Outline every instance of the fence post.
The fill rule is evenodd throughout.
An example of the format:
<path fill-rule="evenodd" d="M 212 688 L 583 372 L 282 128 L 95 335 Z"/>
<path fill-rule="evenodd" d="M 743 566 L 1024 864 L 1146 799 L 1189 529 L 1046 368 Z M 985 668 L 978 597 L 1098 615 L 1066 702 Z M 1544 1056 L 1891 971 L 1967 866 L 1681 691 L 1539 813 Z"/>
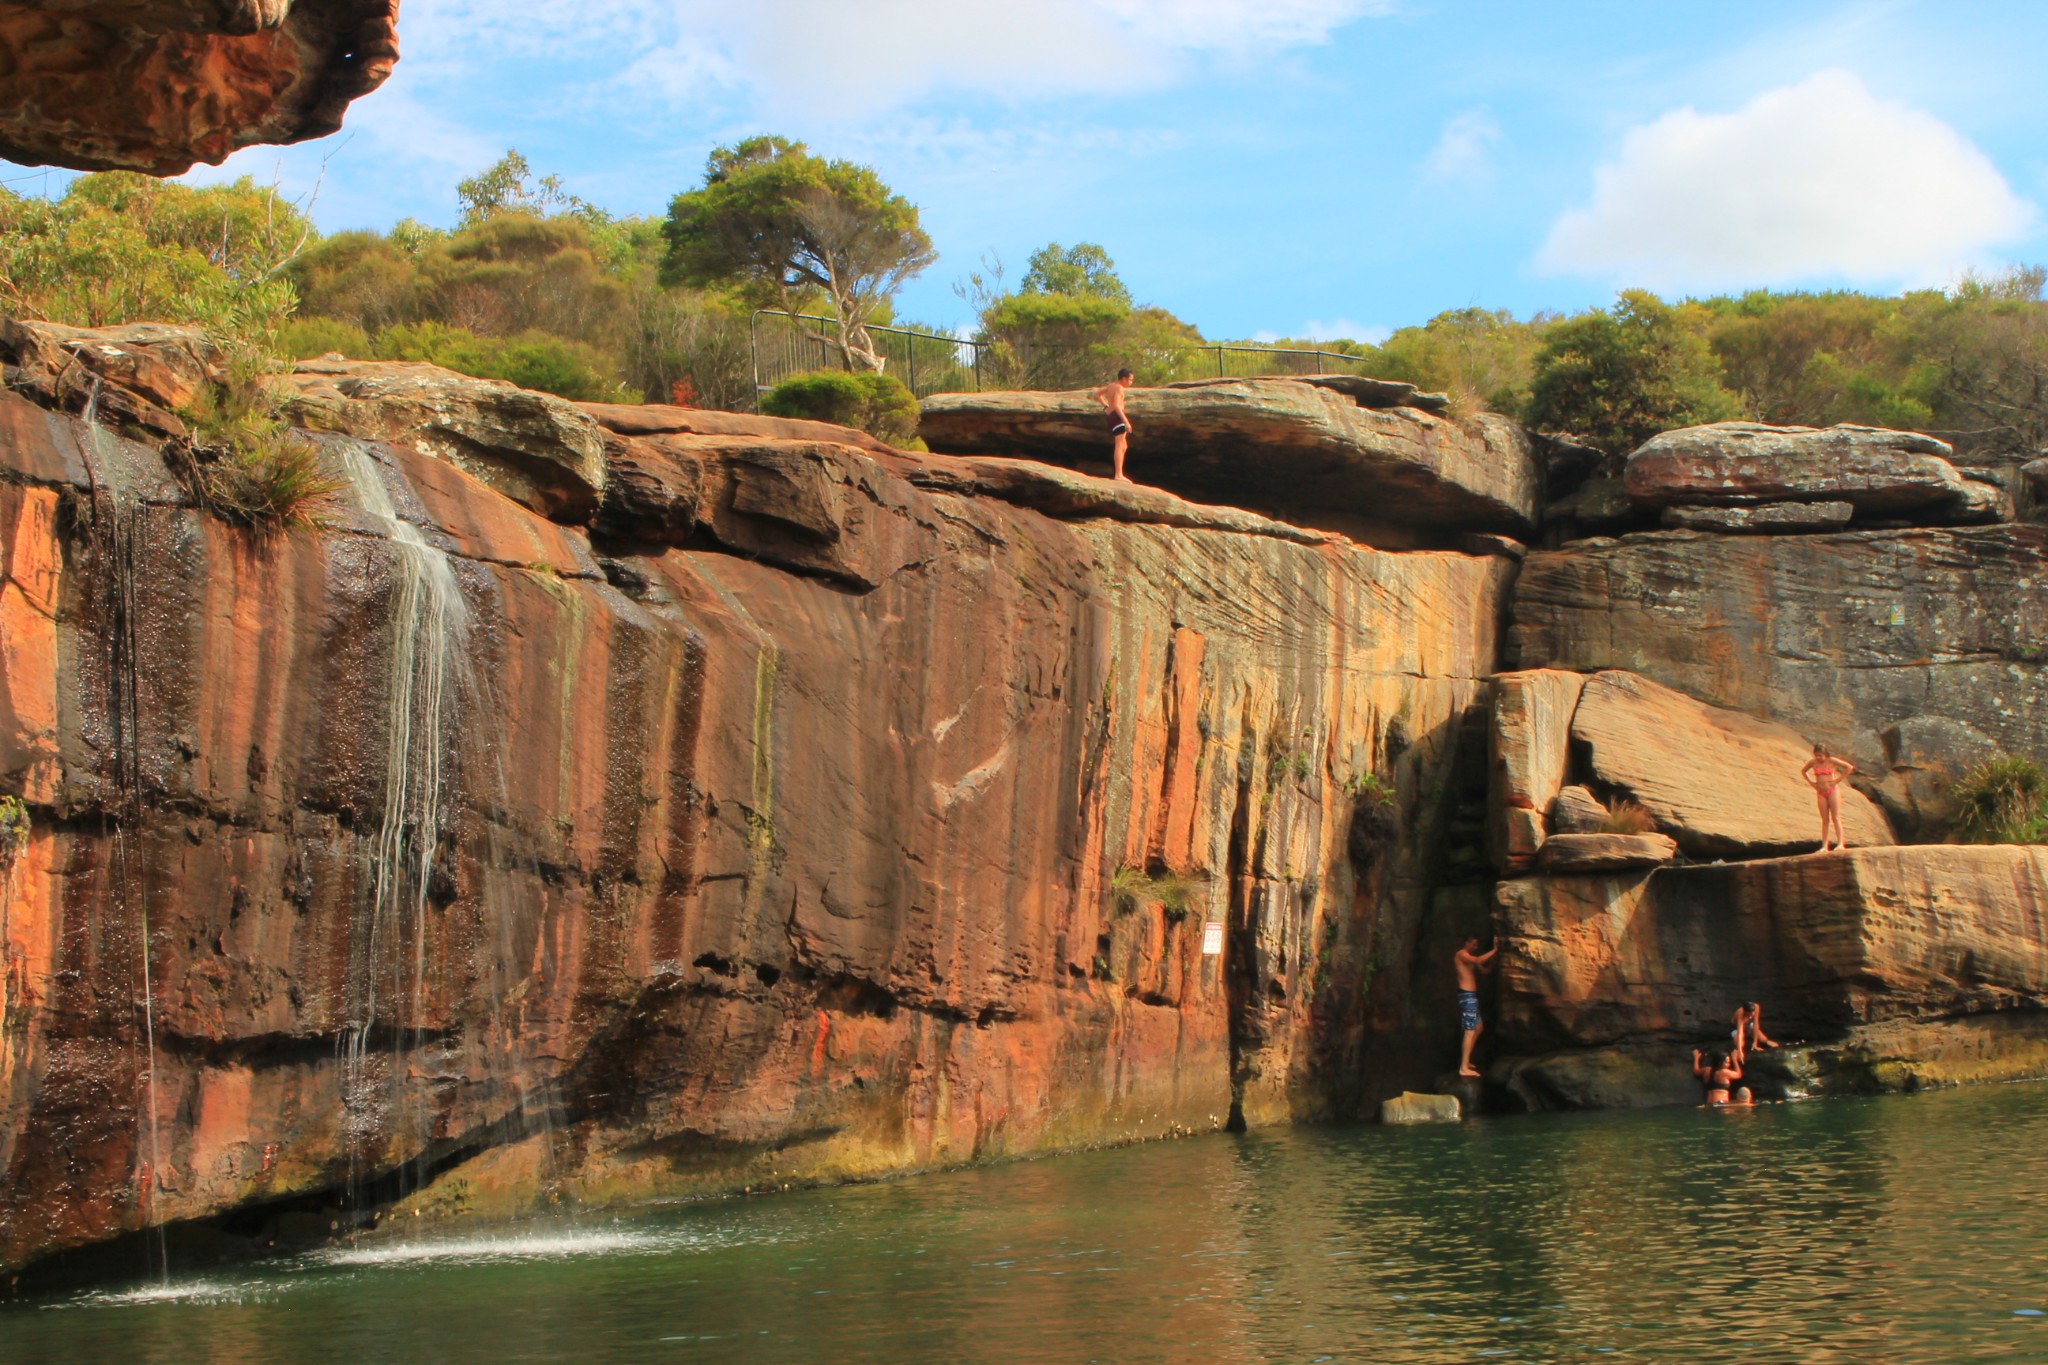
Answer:
<path fill-rule="evenodd" d="M 758 340 L 758 320 L 761 312 L 757 310 L 750 319 L 750 362 L 753 380 L 752 390 L 756 412 L 759 406 L 759 395 L 761 391 Z"/>
<path fill-rule="evenodd" d="M 906 333 L 908 357 L 909 387 L 914 397 L 919 397 L 917 382 L 916 351 L 916 334 Z"/>
<path fill-rule="evenodd" d="M 1221 378 L 1226 376 L 1224 347 L 1220 344 L 1216 346 L 1217 364 L 1217 377 Z"/>

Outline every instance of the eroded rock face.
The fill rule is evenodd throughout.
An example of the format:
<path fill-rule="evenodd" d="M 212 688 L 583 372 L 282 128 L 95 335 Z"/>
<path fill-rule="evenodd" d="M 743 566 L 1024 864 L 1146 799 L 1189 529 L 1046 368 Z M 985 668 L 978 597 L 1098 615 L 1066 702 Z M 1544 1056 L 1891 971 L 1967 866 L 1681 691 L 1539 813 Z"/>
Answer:
<path fill-rule="evenodd" d="M 1922 717 L 1960 722 L 2008 752 L 2048 761 L 2048 527 L 2026 524 L 1975 529 L 1874 531 L 1821 535 L 1744 537 L 1659 533 L 1530 553 L 1516 586 L 1509 655 L 1514 666 L 1630 670 L 1708 702 L 1783 723 L 1851 758 L 1903 828 L 1915 829 L 1912 803 L 1896 800 L 1887 730 Z"/>
<path fill-rule="evenodd" d="M 190 508 L 150 450 L 1 394 L 0 787 L 27 794 L 35 831 L 0 900 L 0 1262 L 9 1266 L 141 1226 L 303 1197 L 329 1208 L 447 1170 L 407 1200 L 435 1214 L 522 1211 L 551 1193 L 589 1206 L 779 1180 L 829 1179 L 1218 1125 L 1360 1109 L 1430 1078 L 1456 1046 L 1448 1010 L 1405 1052 L 1374 1051 L 1380 1021 L 1409 1019 L 1416 982 L 1371 963 L 1418 961 L 1425 927 L 1467 912 L 1435 889 L 1445 787 L 1492 661 L 1510 561 L 1449 553 L 1393 554 L 1085 488 L 776 433 L 600 432 L 615 471 L 637 449 L 645 512 L 598 510 L 596 536 L 531 513 L 451 462 L 351 435 L 313 437 L 348 481 L 324 528 L 259 542 Z M 1119 867 L 1179 887 L 1126 909 L 1109 889 Z M 1389 797 L 1361 819 L 1358 774 L 1385 781 Z M 1227 926 L 1221 955 L 1201 952 L 1208 920 Z M 145 1022 L 158 1038 L 150 1112 Z M 1071 521 L 1034 509 L 1079 499 Z"/>
<path fill-rule="evenodd" d="M 1563 670 L 1533 670 L 1499 675 L 1494 679 L 1490 742 L 1492 765 L 1490 807 L 1494 815 L 1492 837 L 1496 866 L 1510 875 L 1532 866 L 1544 833 L 1544 817 L 1569 777 L 1571 725 L 1585 681 L 1584 675 Z"/>
<path fill-rule="evenodd" d="M 1850 425 L 1826 428 L 1776 427 L 1748 422 L 1726 422 L 1666 432 L 1649 440 L 1628 458 L 1624 480 L 1628 499 L 1640 506 L 1663 508 L 1686 506 L 1742 507 L 1776 503 L 1849 503 L 1863 517 L 1908 517 L 1938 522 L 1980 519 L 1983 501 L 1949 461 L 1953 449 L 1941 441 L 1916 433 Z"/>
<path fill-rule="evenodd" d="M 1854 504 L 1844 501 L 1826 501 L 1807 503 L 1781 503 L 1750 507 L 1670 506 L 1663 508 L 1662 521 L 1667 528 L 1728 534 L 1787 534 L 1845 530 L 1857 512 Z"/>
<path fill-rule="evenodd" d="M 1541 492 L 1540 468 L 1527 435 L 1512 423 L 1488 413 L 1460 422 L 1412 407 L 1374 407 L 1337 388 L 1297 380 L 1209 380 L 1193 386 L 1130 390 L 1126 402 L 1134 427 L 1127 470 L 1133 478 L 1197 501 L 1244 508 L 1390 545 L 1444 541 L 1461 531 L 1488 531 L 1526 538 L 1533 528 Z M 1107 466 L 1111 448 L 1102 409 L 1085 391 L 936 394 L 923 403 L 920 433 L 931 449 L 951 454 L 1017 456 L 1092 469 Z"/>
<path fill-rule="evenodd" d="M 233 151 L 252 144 L 297 142 L 335 132 L 350 102 L 381 85 L 397 61 L 397 0 L 58 0 L 34 5 L 0 4 L 0 156 L 27 165 L 57 165 L 83 170 L 130 169 L 157 175 L 178 175 L 198 162 L 218 164 Z"/>
<path fill-rule="evenodd" d="M 353 360 L 330 356 L 300 363 L 286 379 L 294 394 L 287 409 L 295 422 L 307 428 L 402 444 L 449 462 L 527 508 L 558 521 L 582 525 L 594 516 L 607 481 L 604 442 L 597 423 L 577 406 L 552 395 L 530 391 L 502 381 L 474 378 L 432 364 Z"/>
<path fill-rule="evenodd" d="M 1758 1078 L 1815 1090 L 1885 1088 L 1875 1066 L 1896 1064 L 1909 1035 L 1921 1050 L 1917 1066 L 1897 1066 L 1892 1087 L 2048 1072 L 2048 848 L 1924 846 L 1880 849 L 1603 877 L 1536 877 L 1501 883 L 1498 904 L 1502 935 L 1498 1034 L 1505 1054 L 1495 1073 L 1538 1106 L 1698 1102 L 1700 1091 L 1685 1068 L 1692 1046 L 1726 1047 L 1733 1008 L 1752 999 L 1762 1006 L 1767 1029 L 1780 1043 L 1805 1045 L 1793 1060 L 1756 1063 Z M 1987 1029 L 2009 1035 L 2004 1057 L 1984 1056 L 1978 1039 Z M 1952 1050 L 1955 1072 L 1940 1060 Z"/>

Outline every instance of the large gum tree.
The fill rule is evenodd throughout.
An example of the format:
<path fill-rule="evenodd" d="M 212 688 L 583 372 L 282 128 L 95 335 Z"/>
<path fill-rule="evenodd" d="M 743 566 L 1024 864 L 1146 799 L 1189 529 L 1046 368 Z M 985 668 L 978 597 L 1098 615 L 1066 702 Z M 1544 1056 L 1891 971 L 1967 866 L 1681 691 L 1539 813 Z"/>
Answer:
<path fill-rule="evenodd" d="M 821 297 L 835 319 L 835 343 L 850 365 L 878 371 L 885 367 L 865 326 L 880 305 L 936 258 L 915 206 L 891 191 L 871 167 L 814 156 L 803 143 L 762 135 L 712 152 L 701 187 L 675 196 L 663 229 L 667 245 L 662 274 L 666 283 L 711 287 L 739 282 L 759 300 L 792 316 Z"/>

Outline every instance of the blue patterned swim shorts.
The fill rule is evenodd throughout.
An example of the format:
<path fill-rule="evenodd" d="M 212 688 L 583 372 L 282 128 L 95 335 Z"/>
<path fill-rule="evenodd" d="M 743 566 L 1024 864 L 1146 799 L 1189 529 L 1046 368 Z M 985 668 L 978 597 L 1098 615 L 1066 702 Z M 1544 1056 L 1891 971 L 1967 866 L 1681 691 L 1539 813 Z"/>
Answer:
<path fill-rule="evenodd" d="M 1475 992 L 1462 990 L 1457 993 L 1463 1031 L 1472 1032 L 1480 1029 L 1481 1022 L 1479 998 Z"/>

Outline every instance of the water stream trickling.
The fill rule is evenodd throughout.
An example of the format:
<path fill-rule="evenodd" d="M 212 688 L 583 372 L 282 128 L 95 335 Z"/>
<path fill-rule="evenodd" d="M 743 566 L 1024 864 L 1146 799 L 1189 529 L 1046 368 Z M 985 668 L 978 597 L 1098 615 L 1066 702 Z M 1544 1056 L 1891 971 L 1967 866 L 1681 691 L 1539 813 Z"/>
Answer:
<path fill-rule="evenodd" d="M 386 738 L 381 816 L 368 852 L 369 905 L 351 968 L 351 1013 L 344 1042 L 343 1094 L 349 1151 L 349 1203 L 358 1205 L 363 1179 L 400 1135 L 387 1131 L 395 1116 L 409 1109 L 421 1150 L 430 1134 L 424 1086 L 407 1083 L 405 1056 L 418 1056 L 426 1044 L 429 889 L 444 830 L 452 815 L 453 770 L 448 758 L 462 699 L 477 692 L 469 668 L 470 611 L 449 556 L 399 514 L 382 465 L 353 444 L 341 448 L 342 467 L 359 506 L 383 531 L 392 552 L 389 677 L 382 721 Z M 388 1031 L 391 1053 L 381 1067 L 371 1045 L 380 1021 Z"/>

